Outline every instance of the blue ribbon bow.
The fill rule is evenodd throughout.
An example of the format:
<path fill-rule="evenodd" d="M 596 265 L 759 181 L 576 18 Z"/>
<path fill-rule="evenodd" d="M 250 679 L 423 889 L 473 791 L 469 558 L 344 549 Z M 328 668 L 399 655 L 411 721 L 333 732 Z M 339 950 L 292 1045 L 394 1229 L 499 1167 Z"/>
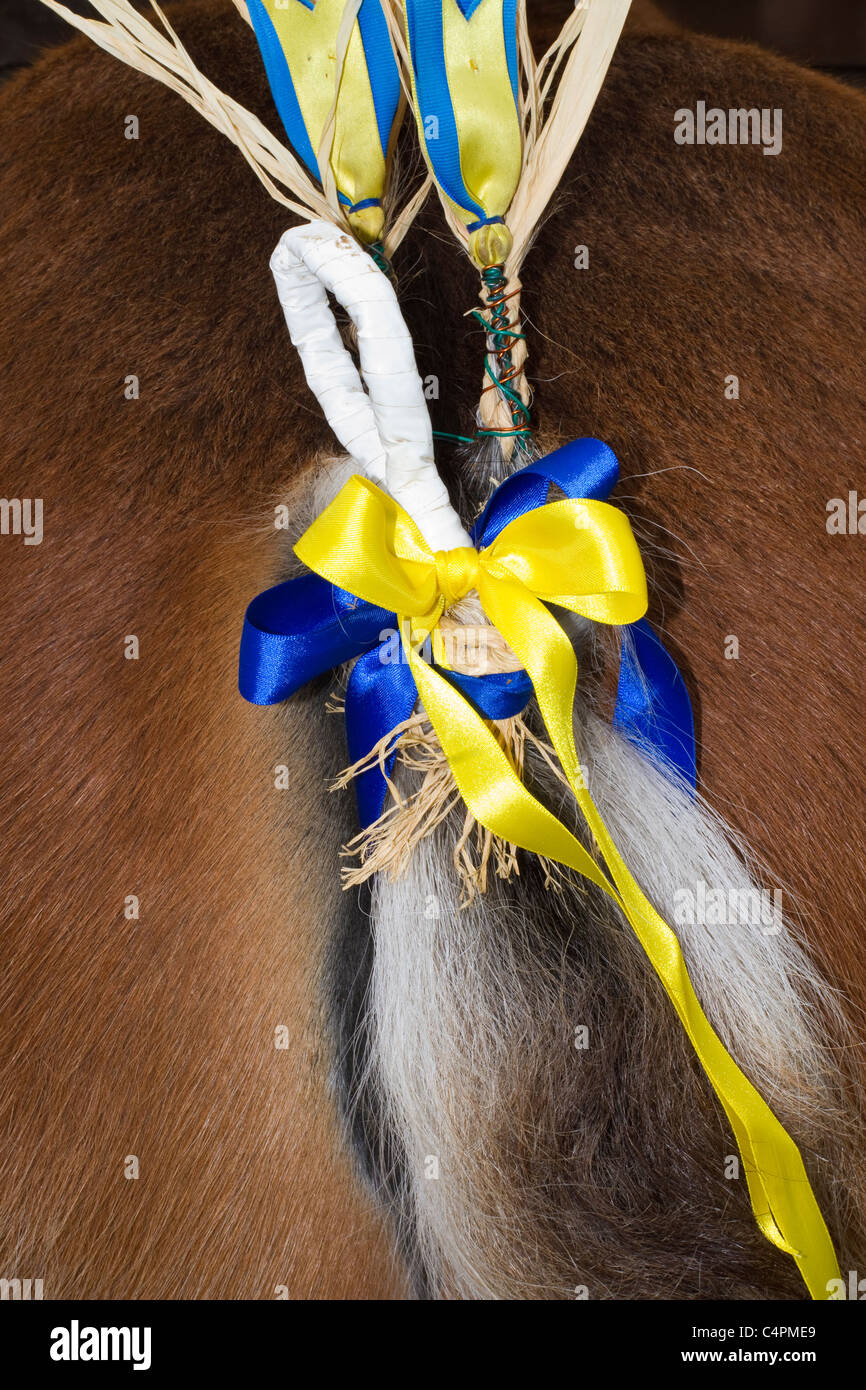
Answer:
<path fill-rule="evenodd" d="M 357 657 L 346 690 L 345 713 L 350 763 L 361 761 L 380 740 L 410 716 L 418 697 L 415 682 L 398 642 L 390 640 L 397 630 L 397 614 L 372 605 L 310 572 L 270 588 L 253 600 L 246 613 L 240 649 L 239 690 L 253 704 L 268 705 L 284 700 L 316 676 Z M 644 619 L 624 628 L 614 726 L 694 789 L 696 780 L 694 726 L 690 700 L 679 669 Z M 510 521 L 546 503 L 553 484 L 568 497 L 606 500 L 619 478 L 619 463 L 609 447 L 596 439 L 583 437 L 515 473 L 498 487 L 471 533 L 478 549 L 490 544 Z M 485 719 L 502 720 L 522 712 L 533 693 L 526 671 L 478 676 L 442 670 Z M 388 785 L 377 763 L 354 778 L 361 823 L 365 828 L 381 815 Z M 397 753 L 392 751 L 385 763 L 389 775 Z"/>

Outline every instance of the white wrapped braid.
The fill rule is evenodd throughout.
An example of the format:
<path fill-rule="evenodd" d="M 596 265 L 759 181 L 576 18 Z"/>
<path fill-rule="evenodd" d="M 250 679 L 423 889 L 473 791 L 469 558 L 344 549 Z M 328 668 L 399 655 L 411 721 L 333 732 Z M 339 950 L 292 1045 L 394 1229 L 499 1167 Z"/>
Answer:
<path fill-rule="evenodd" d="M 337 437 L 365 475 L 384 488 L 409 513 L 434 551 L 472 545 L 452 505 L 435 465 L 431 424 L 410 336 L 390 281 L 348 232 L 326 221 L 312 221 L 285 232 L 270 261 L 292 342 L 300 354 L 306 377 Z M 348 312 L 356 328 L 362 379 L 341 339 L 328 299 L 328 290 Z"/>

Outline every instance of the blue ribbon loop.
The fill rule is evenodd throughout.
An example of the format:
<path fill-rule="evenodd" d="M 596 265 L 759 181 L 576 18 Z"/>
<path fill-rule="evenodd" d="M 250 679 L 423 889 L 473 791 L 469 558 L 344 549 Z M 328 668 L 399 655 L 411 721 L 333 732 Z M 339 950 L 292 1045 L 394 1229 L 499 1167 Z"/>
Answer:
<path fill-rule="evenodd" d="M 346 688 L 345 714 L 350 763 L 358 761 L 399 724 L 411 717 L 418 691 L 398 641 L 390 640 L 397 631 L 396 615 L 352 595 L 309 572 L 264 591 L 248 606 L 240 647 L 239 690 L 250 703 L 265 705 L 281 702 L 318 675 L 357 657 Z M 649 624 L 643 619 L 624 628 L 614 726 L 693 790 L 696 780 L 694 728 L 691 705 L 680 671 Z M 497 488 L 471 533 L 478 549 L 490 544 L 512 519 L 546 504 L 552 484 L 568 497 L 606 500 L 619 478 L 618 460 L 608 446 L 590 437 L 568 444 L 511 476 Z M 532 686 L 526 671 L 473 676 L 439 668 L 487 720 L 501 720 L 521 713 L 532 696 Z M 354 778 L 361 823 L 365 828 L 381 815 L 388 786 L 378 763 Z M 384 764 L 389 776 L 397 753 L 392 752 Z"/>

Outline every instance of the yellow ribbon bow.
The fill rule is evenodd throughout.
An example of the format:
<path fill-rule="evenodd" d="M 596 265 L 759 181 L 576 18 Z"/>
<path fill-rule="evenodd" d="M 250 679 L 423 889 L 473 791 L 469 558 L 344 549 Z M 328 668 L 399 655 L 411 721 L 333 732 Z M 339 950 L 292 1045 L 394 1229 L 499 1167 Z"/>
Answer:
<path fill-rule="evenodd" d="M 545 604 L 552 603 L 597 622 L 621 625 L 638 620 L 647 608 L 646 580 L 640 554 L 627 517 L 614 506 L 597 500 L 571 499 L 546 504 L 513 520 L 481 552 L 468 547 L 433 553 L 407 512 L 371 482 L 355 475 L 294 546 L 306 566 L 343 589 L 397 615 L 404 648 L 423 704 L 463 798 L 475 819 L 503 840 L 564 864 L 592 881 L 617 904 L 635 932 L 668 995 L 729 1120 L 740 1149 L 754 1215 L 763 1235 L 796 1261 L 813 1299 L 829 1298 L 829 1281 L 840 1278 L 834 1249 L 796 1145 L 725 1048 L 703 1012 L 689 978 L 679 942 L 629 872 L 582 780 L 573 734 L 572 715 L 578 668 L 572 644 Z M 487 723 L 449 681 L 422 659 L 416 650 L 447 608 L 474 588 L 484 611 L 529 674 L 547 732 L 608 870 L 609 878 L 571 832 L 524 787 Z"/>

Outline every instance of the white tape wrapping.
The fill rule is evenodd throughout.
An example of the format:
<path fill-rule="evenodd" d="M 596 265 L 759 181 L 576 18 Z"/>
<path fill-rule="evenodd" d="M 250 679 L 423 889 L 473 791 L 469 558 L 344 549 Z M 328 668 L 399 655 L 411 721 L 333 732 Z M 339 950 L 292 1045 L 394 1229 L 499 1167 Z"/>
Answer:
<path fill-rule="evenodd" d="M 435 465 L 431 424 L 411 340 L 390 281 L 357 242 L 343 230 L 325 221 L 314 221 L 285 232 L 270 261 L 291 339 L 300 354 L 307 381 L 339 440 L 365 475 L 387 490 L 411 516 L 434 552 L 472 544 L 451 504 Z M 328 291 L 347 310 L 356 328 L 361 376 L 341 339 L 328 299 Z"/>

